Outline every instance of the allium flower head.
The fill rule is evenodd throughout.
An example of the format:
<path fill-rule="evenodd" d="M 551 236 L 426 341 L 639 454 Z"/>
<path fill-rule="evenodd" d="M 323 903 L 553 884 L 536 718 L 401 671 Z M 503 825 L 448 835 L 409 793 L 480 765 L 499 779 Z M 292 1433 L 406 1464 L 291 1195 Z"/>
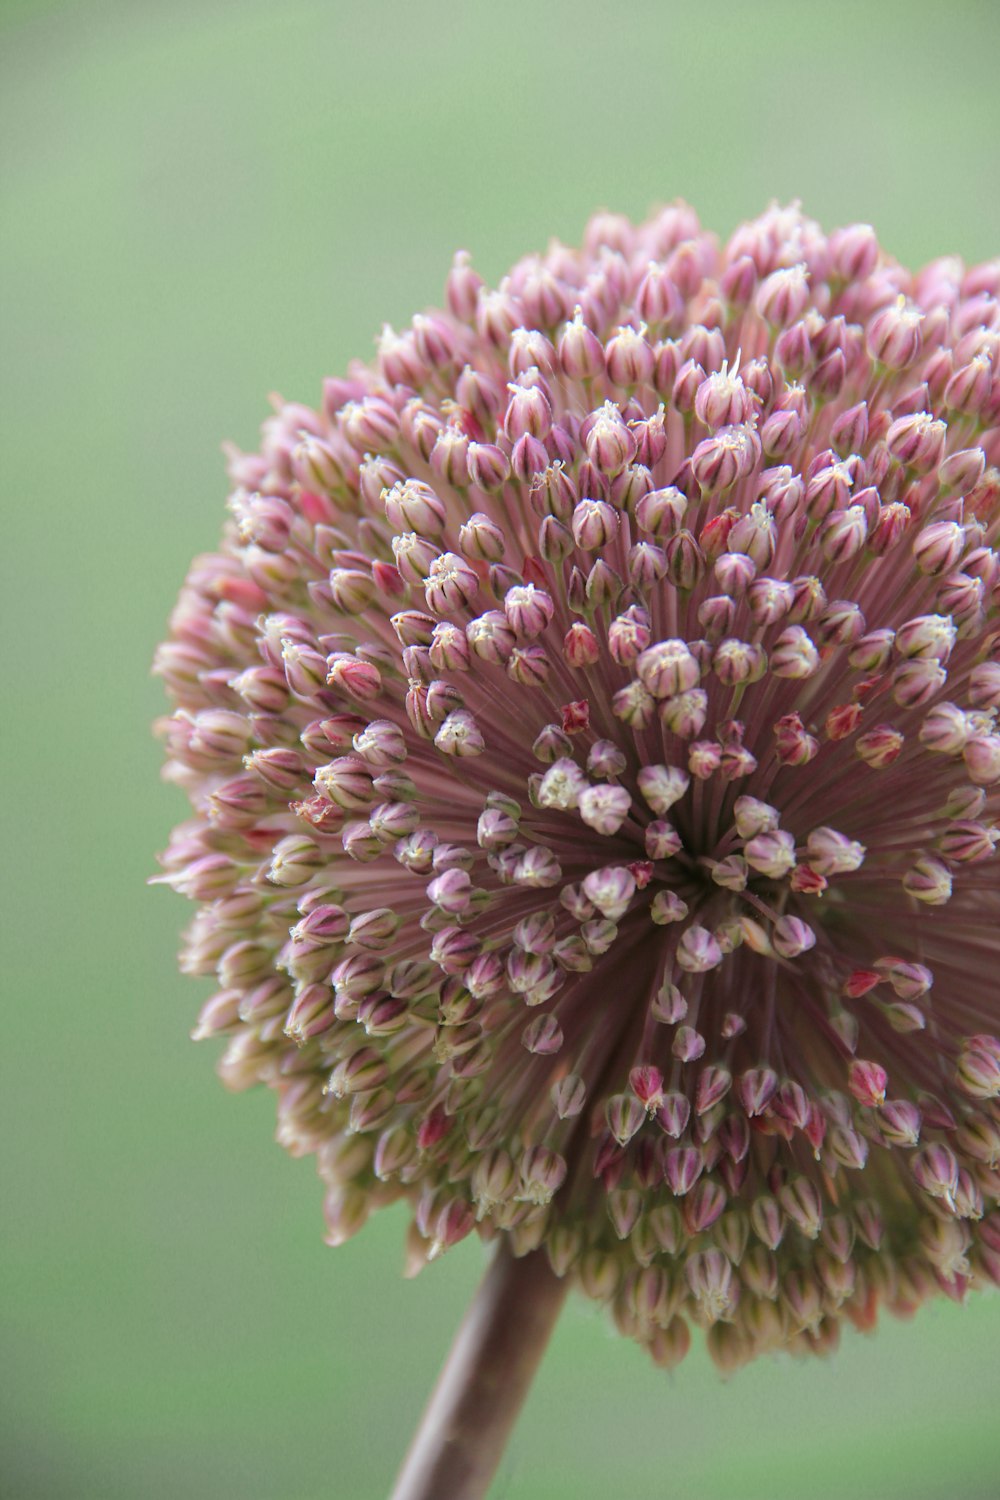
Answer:
<path fill-rule="evenodd" d="M 770 1348 L 828 1349 L 845 1314 L 856 1324 L 1000 1278 L 1000 871 L 995 856 L 1000 808 L 1000 571 L 1000 261 L 970 270 L 947 258 L 911 275 L 859 224 L 826 235 L 796 209 L 773 208 L 719 246 L 679 204 L 637 226 L 610 214 L 590 221 L 581 251 L 554 244 L 489 289 L 460 254 L 447 280 L 446 306 L 381 335 L 375 360 L 325 384 L 318 410 L 277 400 L 258 454 L 230 453 L 230 518 L 219 553 L 195 561 L 156 662 L 178 709 L 164 724 L 169 769 L 195 808 L 164 856 L 165 880 L 199 904 L 183 955 L 187 972 L 219 976 L 195 1034 L 231 1038 L 220 1068 L 233 1088 L 265 1081 L 277 1094 L 280 1142 L 318 1159 L 332 1244 L 358 1230 L 372 1209 L 405 1196 L 413 1205 L 412 1268 L 475 1231 L 547 1257 L 666 1365 L 683 1356 L 693 1321 L 724 1368 Z"/>

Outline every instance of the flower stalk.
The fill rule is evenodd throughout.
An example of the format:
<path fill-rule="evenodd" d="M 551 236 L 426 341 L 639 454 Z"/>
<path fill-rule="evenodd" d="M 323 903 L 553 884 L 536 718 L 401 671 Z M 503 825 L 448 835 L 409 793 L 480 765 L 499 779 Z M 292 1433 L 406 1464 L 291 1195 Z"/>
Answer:
<path fill-rule="evenodd" d="M 568 1283 L 554 1274 L 544 1253 L 538 1250 L 516 1259 L 503 1236 L 457 1334 L 398 1476 L 391 1500 L 479 1500 L 485 1496 L 563 1305 Z"/>

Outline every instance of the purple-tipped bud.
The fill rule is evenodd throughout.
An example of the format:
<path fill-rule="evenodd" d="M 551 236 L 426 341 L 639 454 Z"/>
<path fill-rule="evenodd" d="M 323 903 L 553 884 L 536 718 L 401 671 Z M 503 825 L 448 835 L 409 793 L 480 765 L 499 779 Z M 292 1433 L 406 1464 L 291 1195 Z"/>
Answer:
<path fill-rule="evenodd" d="M 668 335 L 678 332 L 683 322 L 684 302 L 680 292 L 670 277 L 665 266 L 654 261 L 649 265 L 638 287 L 636 295 L 636 309 L 641 318 L 661 335 Z"/>
<path fill-rule="evenodd" d="M 980 733 L 972 736 L 966 743 L 962 753 L 970 780 L 977 786 L 991 786 L 1000 780 L 1000 735 L 993 733 Z"/>
<path fill-rule="evenodd" d="M 759 873 L 773 879 L 780 879 L 795 866 L 795 844 L 791 834 L 780 829 L 755 835 L 745 844 L 744 855 L 749 865 Z"/>
<path fill-rule="evenodd" d="M 535 1204 L 547 1204 L 555 1195 L 566 1176 L 566 1163 L 562 1157 L 544 1147 L 534 1146 L 526 1149 L 520 1161 L 518 1190 L 516 1196 L 523 1201 Z"/>
<path fill-rule="evenodd" d="M 681 526 L 687 506 L 687 500 L 681 492 L 672 486 L 665 489 L 652 491 L 641 498 L 636 504 L 636 522 L 640 529 L 659 539 L 674 535 Z"/>
<path fill-rule="evenodd" d="M 654 370 L 655 358 L 653 350 L 646 336 L 647 330 L 643 323 L 636 328 L 626 325 L 618 329 L 614 336 L 608 341 L 605 352 L 605 366 L 609 380 L 615 385 L 628 389 L 650 381 Z"/>
<path fill-rule="evenodd" d="M 775 271 L 762 282 L 756 297 L 756 307 L 759 314 L 774 328 L 786 328 L 801 318 L 809 302 L 809 280 L 807 267 L 801 264 Z"/>
<path fill-rule="evenodd" d="M 617 832 L 629 815 L 631 800 L 625 787 L 606 785 L 588 788 L 579 795 L 578 804 L 581 817 L 586 824 L 600 834 L 609 835 Z"/>
<path fill-rule="evenodd" d="M 610 402 L 605 402 L 585 423 L 587 457 L 601 475 L 612 476 L 617 474 L 634 459 L 636 451 L 636 439 L 625 423 L 617 406 Z"/>
<path fill-rule="evenodd" d="M 722 961 L 722 950 L 712 933 L 703 927 L 692 925 L 685 930 L 679 941 L 676 954 L 676 961 L 686 971 L 698 973 L 705 972 L 718 966 Z"/>
<path fill-rule="evenodd" d="M 498 446 L 486 443 L 471 442 L 465 456 L 470 482 L 488 495 L 502 489 L 510 474 L 510 465 L 508 459 Z"/>
<path fill-rule="evenodd" d="M 699 420 L 712 430 L 731 425 L 739 425 L 751 417 L 753 410 L 752 397 L 735 370 L 729 372 L 724 361 L 722 370 L 707 377 L 696 392 L 694 411 Z"/>
<path fill-rule="evenodd" d="M 751 427 L 735 425 L 723 428 L 699 444 L 692 455 L 691 464 L 692 473 L 703 494 L 714 495 L 730 490 L 737 482 L 751 473 L 760 456 L 760 441 Z"/>
<path fill-rule="evenodd" d="M 566 376 L 575 381 L 591 380 L 604 371 L 604 350 L 601 342 L 585 322 L 581 309 L 577 306 L 572 320 L 561 335 L 558 346 L 558 353 L 561 366 Z"/>
<path fill-rule="evenodd" d="M 953 1199 L 958 1187 L 958 1164 L 952 1151 L 945 1144 L 932 1144 L 920 1148 L 911 1159 L 913 1176 L 921 1189 L 932 1197 L 947 1202 Z"/>
<path fill-rule="evenodd" d="M 571 524 L 573 537 L 578 547 L 587 552 L 601 551 L 616 537 L 619 526 L 619 516 L 612 506 L 603 500 L 583 499 L 574 508 Z"/>
<path fill-rule="evenodd" d="M 669 640 L 658 643 L 641 653 L 636 662 L 636 672 L 649 693 L 656 698 L 668 698 L 694 687 L 700 679 L 700 669 L 697 661 L 683 641 Z"/>
<path fill-rule="evenodd" d="M 951 875 L 947 868 L 939 861 L 930 857 L 925 857 L 917 860 L 902 877 L 902 884 L 905 891 L 920 902 L 935 906 L 947 903 L 951 899 L 953 885 Z"/>
<path fill-rule="evenodd" d="M 730 1314 L 736 1299 L 736 1293 L 731 1264 L 721 1250 L 711 1249 L 693 1254 L 686 1264 L 686 1277 L 700 1317 L 709 1326 Z"/>
<path fill-rule="evenodd" d="M 617 921 L 627 909 L 636 888 L 635 878 L 627 868 L 609 866 L 594 871 L 583 881 L 583 889 L 587 898 L 600 913 L 611 921 Z"/>
<path fill-rule="evenodd" d="M 921 329 L 924 315 L 901 295 L 895 303 L 885 308 L 872 319 L 867 328 L 866 347 L 870 356 L 891 371 L 901 371 L 913 365 L 920 356 L 923 344 Z"/>
<path fill-rule="evenodd" d="M 689 776 L 677 766 L 650 765 L 644 767 L 639 771 L 638 782 L 641 794 L 654 812 L 660 814 L 665 813 L 686 794 L 689 784 Z"/>
<path fill-rule="evenodd" d="M 943 453 L 946 430 L 944 422 L 935 419 L 926 411 L 919 411 L 910 416 L 906 416 L 893 423 L 886 434 L 886 446 L 894 459 L 918 474 L 927 474 L 940 463 Z"/>

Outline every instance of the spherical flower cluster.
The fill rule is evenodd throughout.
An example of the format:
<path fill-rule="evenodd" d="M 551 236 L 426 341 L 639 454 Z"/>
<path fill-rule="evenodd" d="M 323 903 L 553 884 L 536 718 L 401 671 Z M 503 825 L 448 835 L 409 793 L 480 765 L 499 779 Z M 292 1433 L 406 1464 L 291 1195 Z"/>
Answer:
<path fill-rule="evenodd" d="M 547 1257 L 667 1366 L 682 1357 L 694 1322 L 724 1369 L 773 1348 L 827 1350 L 845 1317 L 869 1327 L 880 1304 L 902 1315 L 932 1295 L 1000 1281 L 1000 792 L 1000 304 L 1000 261 L 972 269 L 944 258 L 913 275 L 887 256 L 864 224 L 825 234 L 796 208 L 772 208 L 720 246 L 684 204 L 636 225 L 611 214 L 592 219 L 580 251 L 553 244 L 489 289 L 461 254 L 447 279 L 446 306 L 381 335 L 376 360 L 326 382 L 318 410 L 277 401 L 258 454 L 230 453 L 230 518 L 220 551 L 194 563 L 156 662 L 178 709 L 163 725 L 171 775 L 195 807 L 163 857 L 166 881 L 199 904 L 182 959 L 188 973 L 219 976 L 195 1034 L 230 1038 L 220 1070 L 233 1088 L 264 1081 L 277 1092 L 279 1140 L 294 1154 L 317 1154 L 332 1244 L 356 1232 L 372 1209 L 404 1196 L 414 1207 L 408 1254 L 413 1268 L 475 1231 Z"/>

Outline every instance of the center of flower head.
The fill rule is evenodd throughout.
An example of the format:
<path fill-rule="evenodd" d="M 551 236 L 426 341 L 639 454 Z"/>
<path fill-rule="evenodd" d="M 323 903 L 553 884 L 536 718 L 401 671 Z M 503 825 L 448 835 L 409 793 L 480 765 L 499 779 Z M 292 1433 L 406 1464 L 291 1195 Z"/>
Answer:
<path fill-rule="evenodd" d="M 720 263 L 712 243 L 675 210 L 638 232 L 616 220 L 580 255 L 557 247 L 490 293 L 460 259 L 449 283 L 449 310 L 382 336 L 377 367 L 328 384 L 322 413 L 284 406 L 268 426 L 261 456 L 234 458 L 233 528 L 223 555 L 196 565 L 160 665 L 183 706 L 166 729 L 174 767 L 199 811 L 167 855 L 168 878 L 204 904 L 190 937 L 188 967 L 221 976 L 201 1029 L 235 1032 L 223 1070 L 238 1085 L 264 1078 L 278 1090 L 282 1141 L 320 1157 L 334 1242 L 356 1229 L 372 1205 L 405 1194 L 417 1207 L 410 1251 L 416 1263 L 480 1226 L 526 1250 L 540 1245 L 667 1363 L 687 1344 L 682 1313 L 706 1325 L 723 1364 L 784 1342 L 823 1347 L 843 1307 L 865 1323 L 880 1295 L 901 1307 L 997 1269 L 1000 1059 L 994 981 L 1000 689 L 996 473 L 974 440 L 994 391 L 996 302 L 956 316 L 953 347 L 928 329 L 941 291 L 914 290 L 858 226 L 829 241 L 791 209 L 738 233 Z"/>

